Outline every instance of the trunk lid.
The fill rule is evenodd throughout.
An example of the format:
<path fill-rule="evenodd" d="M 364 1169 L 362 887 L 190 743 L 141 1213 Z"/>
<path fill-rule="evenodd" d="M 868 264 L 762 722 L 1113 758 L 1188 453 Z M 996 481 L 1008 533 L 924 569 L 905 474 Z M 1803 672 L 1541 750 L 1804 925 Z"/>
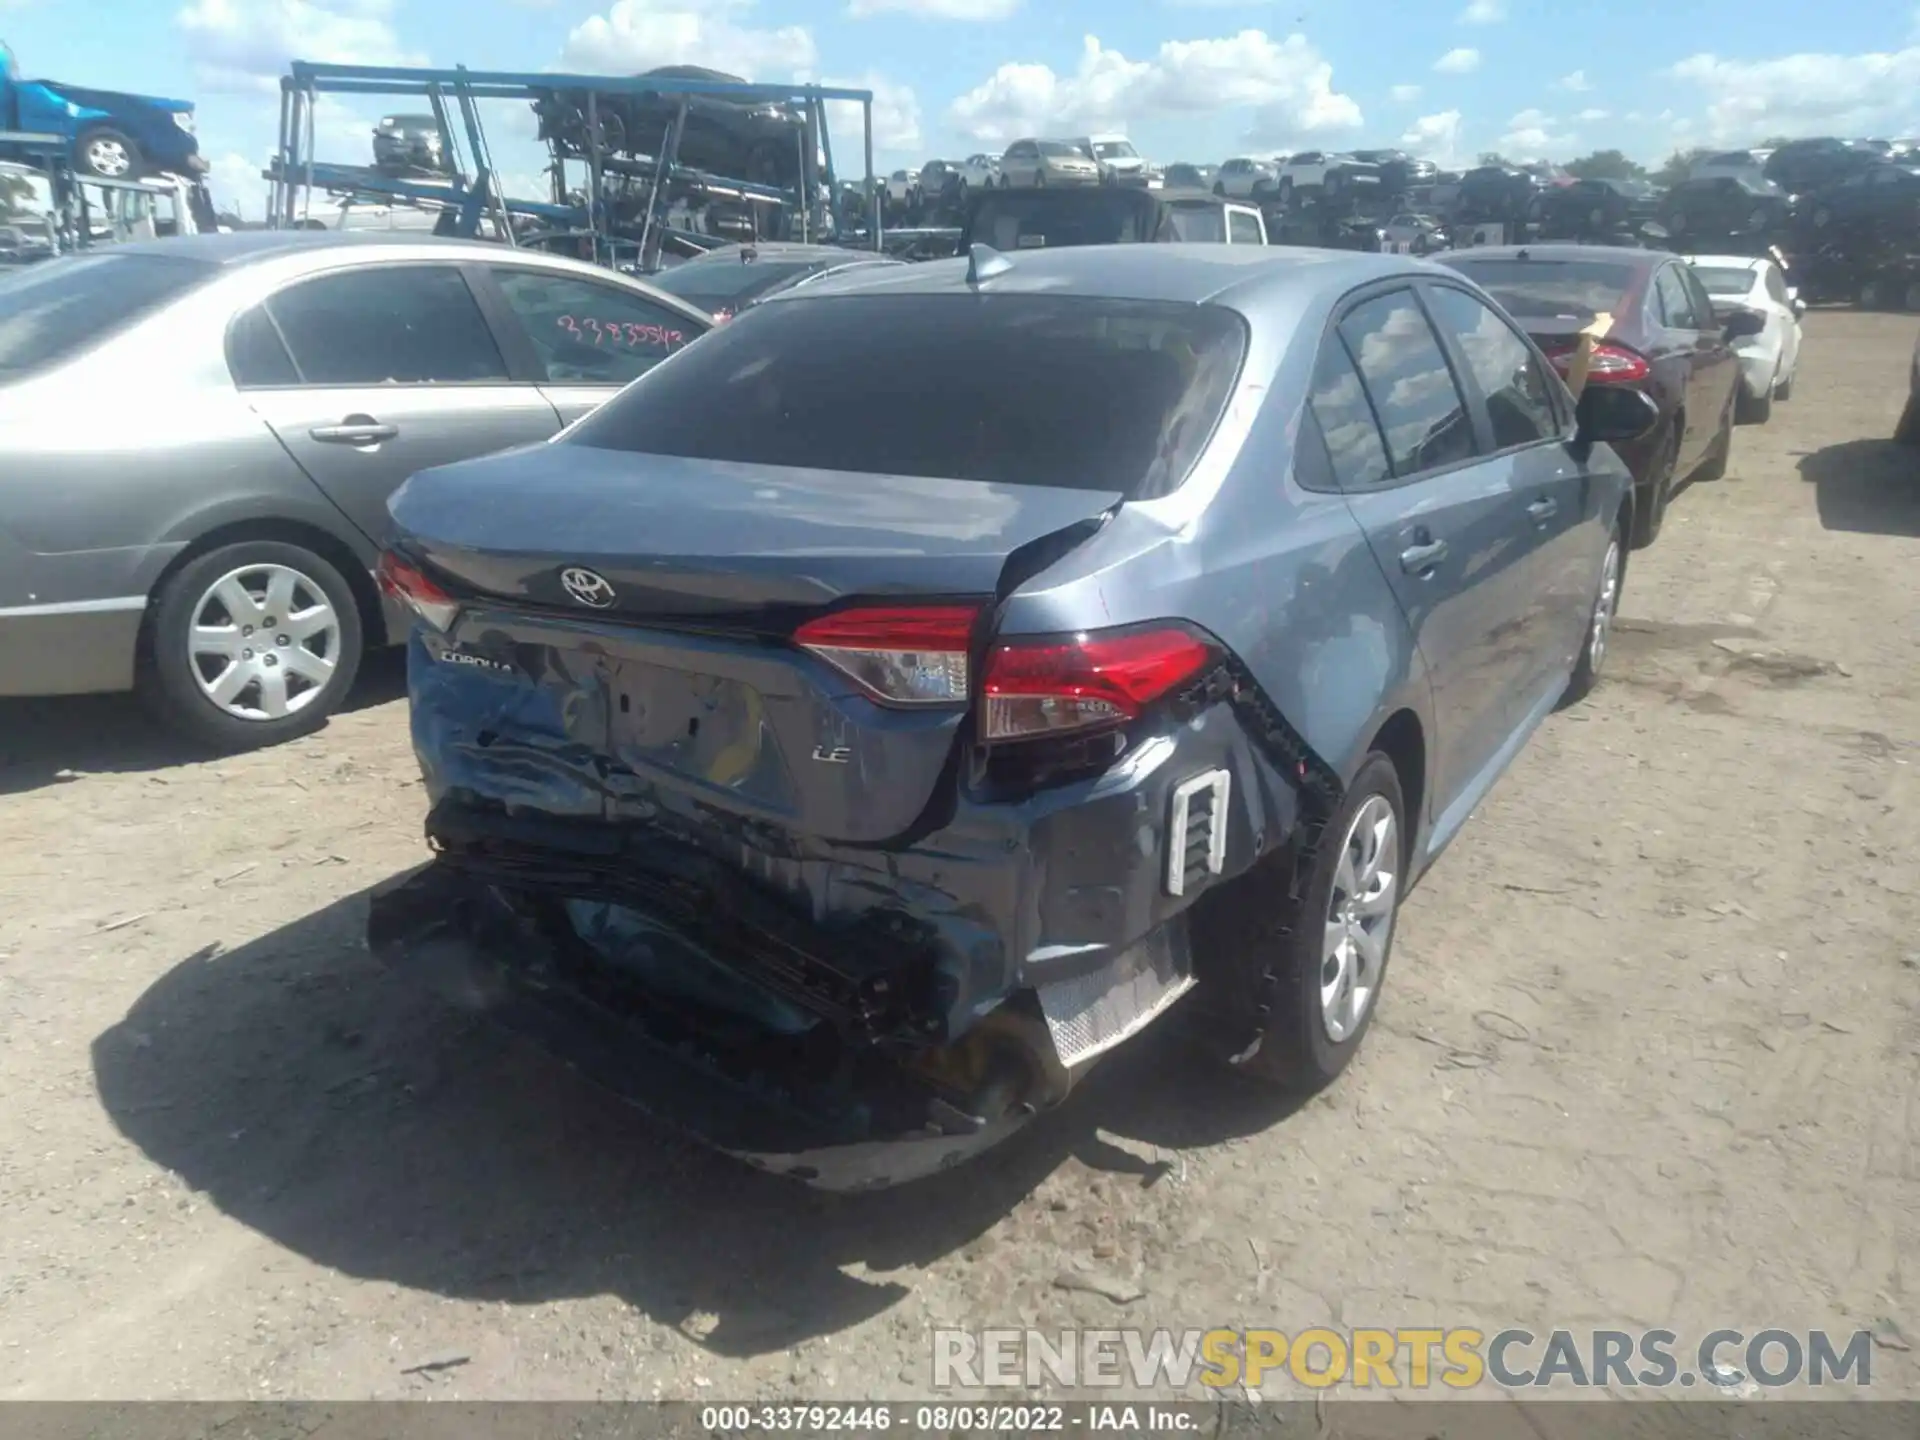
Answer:
<path fill-rule="evenodd" d="M 841 669 L 790 641 L 798 625 L 846 602 L 992 601 L 1014 553 L 1083 525 L 1090 534 L 1119 493 L 715 463 L 570 446 L 542 446 L 417 474 L 392 500 L 396 540 L 464 605 L 447 635 L 424 635 L 411 690 L 423 765 L 435 785 L 517 805 L 577 813 L 582 786 L 599 793 L 603 819 L 676 823 L 710 836 L 730 819 L 777 827 L 790 836 L 881 843 L 913 829 L 936 792 L 966 715 L 965 704 L 894 707 L 879 703 Z M 529 775 L 549 776 L 528 793 Z"/>

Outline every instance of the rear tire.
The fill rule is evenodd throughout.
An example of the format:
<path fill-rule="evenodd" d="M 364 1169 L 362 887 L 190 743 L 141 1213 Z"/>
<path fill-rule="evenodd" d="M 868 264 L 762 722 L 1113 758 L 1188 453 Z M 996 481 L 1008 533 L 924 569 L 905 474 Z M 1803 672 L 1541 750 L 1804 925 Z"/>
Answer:
<path fill-rule="evenodd" d="M 1792 374 L 1788 374 L 1776 385 L 1773 395 L 1774 400 L 1778 402 L 1787 402 L 1791 397 L 1795 378 Z"/>
<path fill-rule="evenodd" d="M 1561 703 L 1564 707 L 1582 700 L 1593 690 L 1602 672 L 1623 586 L 1626 554 L 1625 537 L 1617 521 L 1609 541 L 1589 621 L 1588 630 Z"/>
<path fill-rule="evenodd" d="M 1271 964 L 1273 1004 L 1257 1046 L 1234 1062 L 1241 1071 L 1292 1091 L 1311 1093 L 1330 1086 L 1356 1055 L 1375 1014 L 1386 975 L 1411 846 L 1401 783 L 1391 759 L 1378 751 L 1370 753 L 1326 828 L 1289 930 L 1246 939 L 1270 952 L 1251 961 Z"/>
<path fill-rule="evenodd" d="M 144 169 L 141 151 L 135 141 L 123 131 L 108 125 L 96 125 L 83 130 L 74 141 L 74 161 L 76 168 L 85 174 L 105 179 L 128 180 L 140 178 Z"/>
<path fill-rule="evenodd" d="M 1915 392 L 1910 395 L 1895 429 L 1893 438 L 1896 443 L 1912 447 L 1920 447 L 1920 392 Z"/>
<path fill-rule="evenodd" d="M 219 547 L 188 562 L 164 584 L 153 602 L 139 680 L 141 696 L 160 721 L 200 746 L 231 752 L 277 744 L 320 729 L 352 687 L 364 650 L 361 617 L 353 591 L 339 571 L 324 558 L 300 546 L 276 541 L 244 541 Z"/>
<path fill-rule="evenodd" d="M 1706 482 L 1717 481 L 1725 477 L 1729 468 L 1736 404 L 1730 404 L 1714 443 L 1700 467 L 1690 476 L 1690 480 Z"/>
<path fill-rule="evenodd" d="M 1762 396 L 1751 395 L 1742 387 L 1736 400 L 1735 417 L 1736 423 L 1744 425 L 1766 423 L 1770 417 L 1774 395 L 1770 393 Z"/>
<path fill-rule="evenodd" d="M 1654 463 L 1648 482 L 1642 488 L 1642 499 L 1636 502 L 1632 548 L 1643 549 L 1653 544 L 1660 532 L 1675 474 L 1682 422 L 1681 416 L 1676 415 L 1669 422 L 1668 435 Z"/>

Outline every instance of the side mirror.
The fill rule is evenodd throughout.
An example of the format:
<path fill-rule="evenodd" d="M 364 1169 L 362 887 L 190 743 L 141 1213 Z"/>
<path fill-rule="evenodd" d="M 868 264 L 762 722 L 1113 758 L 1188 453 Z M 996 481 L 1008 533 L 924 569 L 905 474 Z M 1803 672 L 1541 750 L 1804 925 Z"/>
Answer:
<path fill-rule="evenodd" d="M 1582 443 L 1625 443 L 1641 438 L 1652 430 L 1659 422 L 1659 408 L 1653 398 L 1639 389 L 1602 383 L 1589 384 L 1583 390 L 1576 405 L 1576 439 Z"/>
<path fill-rule="evenodd" d="M 1762 333 L 1765 328 L 1765 317 L 1757 312 L 1747 309 L 1735 309 L 1727 317 L 1724 324 L 1723 338 L 1730 342 Z"/>

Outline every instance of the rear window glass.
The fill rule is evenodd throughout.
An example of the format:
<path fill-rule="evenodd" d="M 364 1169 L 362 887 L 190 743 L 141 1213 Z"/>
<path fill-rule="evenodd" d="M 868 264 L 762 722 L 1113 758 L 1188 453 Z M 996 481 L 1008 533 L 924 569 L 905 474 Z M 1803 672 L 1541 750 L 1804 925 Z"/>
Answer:
<path fill-rule="evenodd" d="M 1164 227 L 1166 238 L 1181 242 L 1212 243 L 1225 243 L 1228 239 L 1222 207 L 1213 205 L 1169 206 L 1165 214 Z"/>
<path fill-rule="evenodd" d="M 1719 295 L 1744 295 L 1752 289 L 1756 276 L 1752 269 L 1744 267 L 1729 267 L 1695 266 L 1694 271 L 1710 294 Z"/>
<path fill-rule="evenodd" d="M 0 278 L 0 379 L 14 379 L 47 367 L 102 341 L 219 273 L 214 265 L 171 257 L 109 253 L 50 259 Z"/>
<path fill-rule="evenodd" d="M 1601 261 L 1565 261 L 1542 259 L 1478 259 L 1463 257 L 1446 262 L 1490 292 L 1510 314 L 1518 318 L 1576 318 L 1584 321 L 1603 313 L 1615 313 L 1634 278 L 1633 267 Z"/>
<path fill-rule="evenodd" d="M 783 300 L 754 309 L 661 365 L 567 432 L 564 443 L 714 461 L 874 475 L 933 477 L 1123 493 L 1134 500 L 1168 492 L 1179 484 L 1203 448 L 1230 397 L 1246 346 L 1246 327 L 1237 315 L 1218 307 L 1071 297 L 871 294 Z M 858 497 L 862 482 L 849 479 L 849 496 Z"/>
<path fill-rule="evenodd" d="M 968 243 L 983 243 L 1007 253 L 1017 249 L 1141 242 L 1147 240 L 1153 202 L 1143 193 L 1118 186 L 1059 191 L 999 191 L 982 198 L 972 216 Z"/>
<path fill-rule="evenodd" d="M 812 269 L 814 261 L 786 262 L 763 260 L 740 262 L 736 257 L 724 257 L 676 267 L 668 273 L 648 278 L 660 289 L 707 309 L 726 304 L 741 305 Z"/>

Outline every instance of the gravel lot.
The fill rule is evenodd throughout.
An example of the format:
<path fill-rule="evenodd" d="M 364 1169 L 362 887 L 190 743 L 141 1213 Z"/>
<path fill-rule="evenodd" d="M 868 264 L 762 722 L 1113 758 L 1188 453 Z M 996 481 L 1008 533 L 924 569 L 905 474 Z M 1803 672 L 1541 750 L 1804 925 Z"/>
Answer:
<path fill-rule="evenodd" d="M 206 764 L 169 749 L 115 700 L 0 708 L 0 1398 L 908 1396 L 925 1390 L 933 1325 L 1460 1325 L 1881 1328 L 1874 1389 L 1920 1395 L 1920 1295 L 1908 1287 L 1920 1245 L 1920 873 L 1920 582 L 1920 460 L 1889 445 L 1915 332 L 1912 318 L 1817 312 L 1794 399 L 1737 438 L 1731 475 L 1678 497 L 1659 543 L 1632 564 L 1610 678 L 1586 704 L 1552 718 L 1406 910 L 1380 1024 L 1342 1084 L 1294 1113 L 1150 1040 L 1107 1066 L 1063 1111 L 951 1180 L 855 1200 L 819 1196 L 690 1149 L 548 1062 L 443 1009 L 377 969 L 360 942 L 365 889 L 424 856 L 398 666 L 374 664 L 353 712 L 291 748 Z M 1065 1271 L 1138 1285 L 1131 1305 L 1058 1284 Z"/>

